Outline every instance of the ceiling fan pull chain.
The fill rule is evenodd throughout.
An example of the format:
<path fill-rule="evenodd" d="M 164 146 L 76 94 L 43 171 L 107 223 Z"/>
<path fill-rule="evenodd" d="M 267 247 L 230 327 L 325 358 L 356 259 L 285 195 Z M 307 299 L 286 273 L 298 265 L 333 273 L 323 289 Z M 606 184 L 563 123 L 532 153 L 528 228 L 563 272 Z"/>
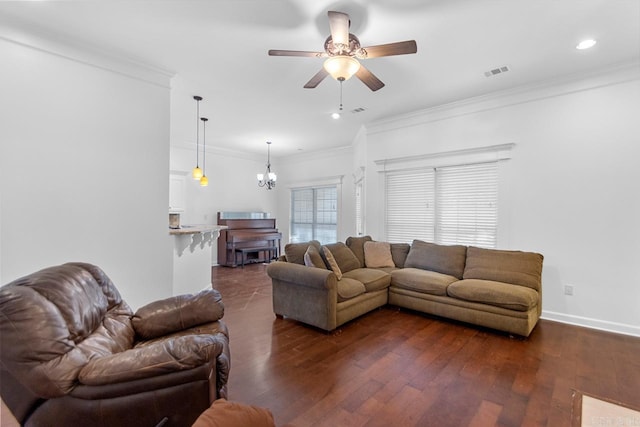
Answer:
<path fill-rule="evenodd" d="M 344 79 L 340 79 L 342 80 L 339 80 L 340 84 L 340 102 L 339 111 L 342 111 L 343 109 L 343 83 Z"/>

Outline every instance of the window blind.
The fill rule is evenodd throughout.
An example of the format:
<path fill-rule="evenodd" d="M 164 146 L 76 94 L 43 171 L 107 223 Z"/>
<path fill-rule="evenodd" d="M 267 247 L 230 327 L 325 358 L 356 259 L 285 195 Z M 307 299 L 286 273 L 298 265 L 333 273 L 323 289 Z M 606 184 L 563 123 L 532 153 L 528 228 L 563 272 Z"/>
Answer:
<path fill-rule="evenodd" d="M 439 168 L 436 171 L 436 192 L 437 196 L 436 209 L 436 242 L 443 244 L 454 244 L 471 245 L 489 248 L 495 248 L 497 243 L 497 219 L 498 187 L 497 162 Z"/>
<path fill-rule="evenodd" d="M 435 176 L 434 169 L 424 170 L 387 173 L 385 182 L 386 198 L 386 240 L 392 243 L 409 242 L 415 239 L 434 241 L 435 209 Z"/>
<path fill-rule="evenodd" d="M 497 247 L 497 238 L 498 166 L 496 162 L 436 168 L 428 168 L 417 170 L 388 172 L 385 177 L 386 197 L 385 216 L 386 238 L 389 242 L 408 242 L 417 239 L 444 244 L 460 244 L 491 248 Z"/>

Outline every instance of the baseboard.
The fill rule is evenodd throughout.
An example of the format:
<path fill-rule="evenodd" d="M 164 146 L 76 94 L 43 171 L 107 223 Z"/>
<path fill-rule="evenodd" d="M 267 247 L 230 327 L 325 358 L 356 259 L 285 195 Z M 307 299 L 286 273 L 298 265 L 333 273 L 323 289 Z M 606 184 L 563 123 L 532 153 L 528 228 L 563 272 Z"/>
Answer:
<path fill-rule="evenodd" d="M 613 322 L 579 316 L 565 314 L 565 313 L 552 312 L 543 310 L 541 317 L 543 319 L 555 321 L 568 324 L 590 328 L 610 332 L 640 337 L 640 327 L 632 325 Z"/>

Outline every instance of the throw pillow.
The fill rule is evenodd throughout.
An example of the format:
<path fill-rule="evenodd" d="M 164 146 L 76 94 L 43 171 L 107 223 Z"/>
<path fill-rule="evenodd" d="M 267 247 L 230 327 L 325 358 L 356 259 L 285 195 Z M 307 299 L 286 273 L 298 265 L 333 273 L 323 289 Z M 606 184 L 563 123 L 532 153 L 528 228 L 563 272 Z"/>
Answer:
<path fill-rule="evenodd" d="M 304 264 L 308 267 L 314 267 L 324 269 L 326 269 L 326 266 L 318 250 L 314 245 L 310 245 L 304 255 Z"/>
<path fill-rule="evenodd" d="M 395 267 L 392 256 L 390 244 L 386 242 L 380 242 L 368 241 L 364 243 L 364 255 L 366 267 L 373 268 Z"/>
<path fill-rule="evenodd" d="M 342 277 L 342 273 L 334 257 L 331 252 L 328 248 L 323 246 L 322 249 L 329 266 L 334 273 L 339 281 Z"/>

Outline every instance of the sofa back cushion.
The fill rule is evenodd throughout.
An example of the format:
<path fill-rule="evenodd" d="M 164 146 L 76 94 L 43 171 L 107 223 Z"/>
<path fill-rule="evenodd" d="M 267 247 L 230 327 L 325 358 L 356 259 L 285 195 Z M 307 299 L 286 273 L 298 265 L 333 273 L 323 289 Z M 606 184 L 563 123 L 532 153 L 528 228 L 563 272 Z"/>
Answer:
<path fill-rule="evenodd" d="M 466 246 L 458 245 L 441 245 L 418 240 L 414 240 L 403 267 L 416 268 L 433 271 L 452 276 L 462 279 L 465 268 L 466 250 Z"/>
<path fill-rule="evenodd" d="M 345 244 L 341 242 L 329 244 L 322 246 L 329 250 L 333 256 L 342 273 L 345 273 L 352 270 L 360 267 L 360 263 L 358 259 L 352 251 Z M 326 258 L 325 256 L 325 262 L 329 265 Z"/>
<path fill-rule="evenodd" d="M 396 268 L 404 268 L 405 263 L 406 259 L 411 247 L 408 243 L 390 243 L 392 258 Z"/>
<path fill-rule="evenodd" d="M 366 267 L 365 266 L 364 243 L 372 240 L 371 236 L 367 236 L 357 237 L 348 237 L 345 242 L 346 246 L 351 250 L 358 260 L 360 264 L 360 268 Z"/>
<path fill-rule="evenodd" d="M 320 250 L 320 242 L 313 240 L 308 242 L 294 243 L 289 243 L 285 245 L 284 251 L 287 262 L 299 264 L 304 266 L 304 255 L 310 245 L 314 245 L 319 252 Z"/>
<path fill-rule="evenodd" d="M 467 248 L 467 256 L 463 279 L 482 279 L 514 284 L 525 286 L 540 291 L 541 287 L 541 279 L 543 260 L 543 256 L 538 253 L 529 252 L 486 249 L 474 247 Z"/>

